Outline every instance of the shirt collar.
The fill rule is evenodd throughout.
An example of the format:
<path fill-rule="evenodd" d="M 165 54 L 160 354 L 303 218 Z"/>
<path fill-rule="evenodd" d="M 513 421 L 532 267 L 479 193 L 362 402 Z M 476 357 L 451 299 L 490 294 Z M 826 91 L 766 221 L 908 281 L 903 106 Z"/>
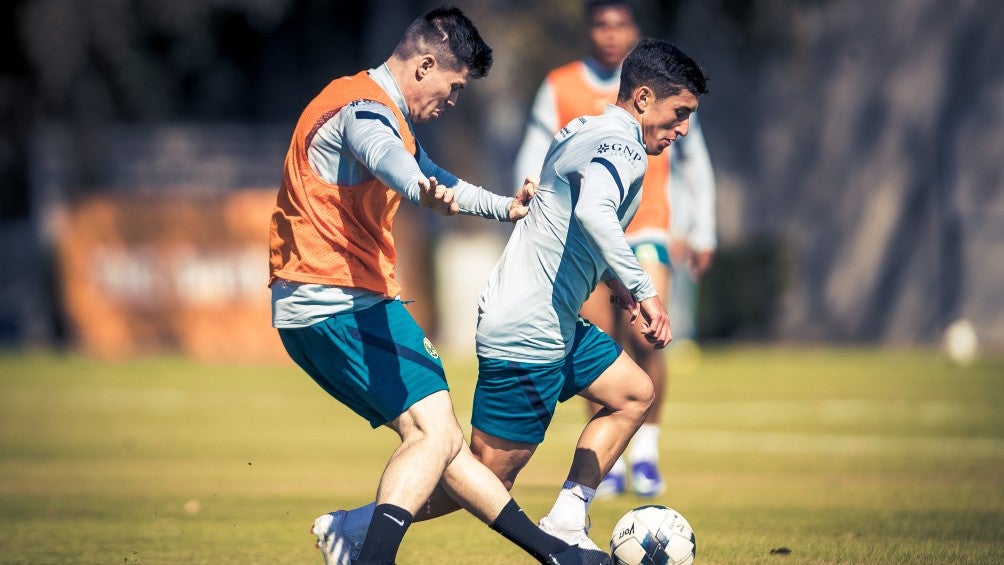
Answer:
<path fill-rule="evenodd" d="M 410 123 L 409 115 L 405 99 L 401 90 L 396 80 L 391 73 L 386 63 L 368 71 L 371 78 L 387 93 Z"/>
<path fill-rule="evenodd" d="M 603 115 L 609 115 L 629 125 L 634 132 L 635 136 L 640 143 L 644 144 L 640 122 L 628 112 L 619 106 L 612 104 L 607 104 Z"/>

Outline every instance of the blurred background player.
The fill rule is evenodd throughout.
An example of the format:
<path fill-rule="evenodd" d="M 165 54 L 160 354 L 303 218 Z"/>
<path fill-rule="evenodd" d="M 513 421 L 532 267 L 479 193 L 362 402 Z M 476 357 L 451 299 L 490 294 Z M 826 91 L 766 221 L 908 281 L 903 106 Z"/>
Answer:
<path fill-rule="evenodd" d="M 684 345 L 693 346 L 697 340 L 696 283 L 710 269 L 717 247 L 716 222 L 716 191 L 714 171 L 697 113 L 691 117 L 690 133 L 673 144 L 672 150 L 670 194 L 671 214 L 669 249 L 672 265 L 671 293 L 669 305 L 676 348 Z"/>
<path fill-rule="evenodd" d="M 555 69 L 549 73 L 536 94 L 524 139 L 513 170 L 518 175 L 537 175 L 542 165 L 542 158 L 555 132 L 570 120 L 581 115 L 595 115 L 616 98 L 622 63 L 639 40 L 640 32 L 632 4 L 623 0 L 596 0 L 585 3 L 584 12 L 589 53 L 581 59 Z M 625 232 L 638 260 L 662 297 L 670 292 L 671 267 L 669 227 L 678 218 L 670 203 L 671 172 L 670 159 L 688 169 L 691 163 L 711 164 L 696 115 L 691 118 L 690 132 L 682 143 L 689 144 L 685 159 L 679 158 L 674 147 L 658 156 L 649 156 L 640 209 Z M 641 496 L 655 496 L 663 491 L 664 483 L 658 468 L 658 444 L 662 403 L 667 381 L 667 371 L 664 352 L 651 349 L 637 332 L 632 332 L 623 311 L 611 306 L 609 290 L 599 287 L 582 307 L 582 316 L 606 331 L 625 347 L 651 378 L 656 392 L 655 401 L 645 423 L 635 436 L 629 452 L 632 489 Z M 675 270 L 684 280 L 683 308 L 675 308 L 691 316 L 684 324 L 684 338 L 694 338 L 693 305 L 693 283 L 690 277 L 704 272 L 710 262 L 714 246 L 714 185 L 703 171 L 682 173 L 690 182 L 674 189 L 689 192 L 680 196 L 683 216 L 679 221 L 685 228 L 676 243 L 681 267 Z M 623 459 L 619 459 L 598 489 L 599 497 L 622 493 L 626 490 L 628 468 Z M 588 409 L 590 417 L 600 407 L 589 403 Z M 706 234 L 711 229 L 710 247 Z M 695 261 L 693 268 L 682 267 Z"/>
<path fill-rule="evenodd" d="M 454 104 L 468 80 L 484 77 L 492 65 L 492 52 L 470 20 L 455 8 L 440 8 L 413 21 L 388 60 L 379 67 L 334 80 L 309 103 L 298 120 L 289 147 L 270 228 L 270 287 L 272 292 L 273 322 L 290 357 L 332 396 L 377 427 L 388 426 L 402 439 L 383 471 L 372 510 L 364 521 L 356 521 L 344 510 L 317 517 L 312 529 L 327 564 L 393 564 L 402 539 L 417 513 L 440 481 L 459 504 L 544 563 L 580 563 L 579 550 L 544 532 L 524 515 L 497 477 L 472 456 L 455 415 L 439 354 L 400 300 L 401 289 L 395 278 L 396 252 L 392 235 L 393 220 L 402 197 L 446 215 L 462 213 L 513 222 L 525 216 L 536 185 L 530 183 L 510 199 L 460 180 L 431 161 L 415 139 L 412 124 L 429 122 Z M 367 532 L 358 545 L 348 542 L 352 530 Z"/>

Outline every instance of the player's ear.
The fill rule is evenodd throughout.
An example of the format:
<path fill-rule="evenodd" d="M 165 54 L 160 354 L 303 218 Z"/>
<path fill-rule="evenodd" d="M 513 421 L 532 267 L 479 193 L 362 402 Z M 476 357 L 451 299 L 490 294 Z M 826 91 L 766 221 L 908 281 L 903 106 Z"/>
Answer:
<path fill-rule="evenodd" d="M 655 101 L 654 91 L 650 87 L 642 85 L 635 89 L 633 96 L 633 100 L 636 110 L 640 113 L 644 113 Z"/>
<path fill-rule="evenodd" d="M 418 65 L 416 69 L 416 79 L 421 80 L 427 76 L 435 67 L 437 63 L 434 55 L 430 54 L 425 54 L 420 57 L 418 61 Z"/>

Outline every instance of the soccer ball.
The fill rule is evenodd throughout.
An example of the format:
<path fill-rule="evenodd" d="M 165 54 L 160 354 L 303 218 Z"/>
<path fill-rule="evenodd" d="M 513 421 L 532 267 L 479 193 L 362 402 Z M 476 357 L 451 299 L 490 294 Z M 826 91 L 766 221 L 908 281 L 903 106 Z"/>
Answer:
<path fill-rule="evenodd" d="M 966 319 L 959 319 L 949 325 L 944 334 L 944 348 L 950 360 L 961 366 L 968 366 L 976 359 L 979 347 L 976 331 L 971 322 Z"/>
<path fill-rule="evenodd" d="M 673 509 L 657 505 L 648 505 L 633 509 L 625 514 L 617 523 L 612 534 L 610 545 L 613 562 L 617 565 L 689 565 L 693 563 L 696 552 L 696 542 L 692 527 L 684 517 Z"/>

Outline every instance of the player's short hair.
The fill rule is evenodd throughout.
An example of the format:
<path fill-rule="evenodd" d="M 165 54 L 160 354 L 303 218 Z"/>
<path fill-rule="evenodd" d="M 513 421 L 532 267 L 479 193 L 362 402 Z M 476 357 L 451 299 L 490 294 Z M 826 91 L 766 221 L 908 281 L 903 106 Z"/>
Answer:
<path fill-rule="evenodd" d="M 615 8 L 621 8 L 626 9 L 633 22 L 637 22 L 637 14 L 633 3 L 628 0 L 585 0 L 584 5 L 583 14 L 586 20 L 587 24 L 591 24 L 594 16 L 596 12 L 602 9 Z"/>
<path fill-rule="evenodd" d="M 405 31 L 394 51 L 394 56 L 401 59 L 408 59 L 414 56 L 429 53 L 433 54 L 438 62 L 451 70 L 458 71 L 466 67 L 471 78 L 477 79 L 486 76 L 493 63 L 492 50 L 482 38 L 472 21 L 464 15 L 462 11 L 455 7 L 441 7 L 432 10 L 412 22 Z"/>
<path fill-rule="evenodd" d="M 649 38 L 643 38 L 625 60 L 622 66 L 618 100 L 628 100 L 634 90 L 640 86 L 649 86 L 659 99 L 678 94 L 685 89 L 697 96 L 708 93 L 707 78 L 698 64 L 683 52 L 666 41 Z"/>

